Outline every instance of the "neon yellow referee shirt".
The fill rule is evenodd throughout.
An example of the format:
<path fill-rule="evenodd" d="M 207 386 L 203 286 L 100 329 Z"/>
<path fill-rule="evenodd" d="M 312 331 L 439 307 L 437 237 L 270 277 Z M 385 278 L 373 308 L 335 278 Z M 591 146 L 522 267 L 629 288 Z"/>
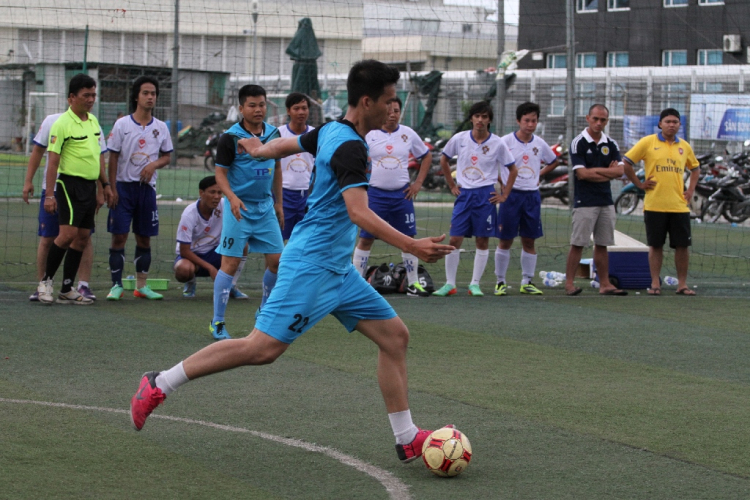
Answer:
<path fill-rule="evenodd" d="M 70 108 L 62 114 L 52 126 L 48 146 L 48 150 L 60 155 L 60 161 L 57 173 L 79 177 L 89 180 L 97 180 L 100 175 L 100 157 L 102 150 L 106 150 L 103 146 L 104 140 L 100 126 L 95 116 L 89 113 L 86 121 L 81 120 Z"/>
<path fill-rule="evenodd" d="M 654 188 L 646 191 L 644 202 L 644 210 L 660 212 L 689 212 L 690 210 L 684 197 L 684 175 L 687 170 L 692 170 L 700 166 L 691 147 L 687 142 L 676 137 L 672 144 L 668 143 L 660 132 L 640 139 L 624 156 L 624 159 L 634 165 L 643 159 L 645 166 L 645 173 L 646 179 L 652 178 L 657 183 Z"/>

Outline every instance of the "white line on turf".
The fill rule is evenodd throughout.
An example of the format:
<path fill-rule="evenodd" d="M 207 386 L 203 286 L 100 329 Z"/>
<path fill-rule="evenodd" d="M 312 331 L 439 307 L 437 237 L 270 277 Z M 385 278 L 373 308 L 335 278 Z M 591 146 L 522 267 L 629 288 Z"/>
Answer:
<path fill-rule="evenodd" d="M 390 498 L 396 500 L 410 500 L 411 496 L 408 491 L 408 486 L 389 472 L 350 456 L 332 448 L 321 446 L 296 439 L 286 438 L 262 432 L 193 419 L 152 414 L 149 418 L 199 425 L 229 432 L 246 433 L 256 437 L 264 439 L 288 446 L 296 447 L 309 451 L 323 454 L 370 476 L 380 482 L 389 494 Z M 1 403 L 30 404 L 69 409 L 95 411 L 122 414 L 129 414 L 129 410 L 39 401 L 0 398 Z"/>

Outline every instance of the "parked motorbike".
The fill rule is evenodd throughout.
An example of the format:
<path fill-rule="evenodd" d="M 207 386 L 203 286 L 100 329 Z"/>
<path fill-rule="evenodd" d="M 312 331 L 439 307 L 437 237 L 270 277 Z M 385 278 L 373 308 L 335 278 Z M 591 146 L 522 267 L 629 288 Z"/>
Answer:
<path fill-rule="evenodd" d="M 569 205 L 569 193 L 567 167 L 565 170 L 566 173 L 550 181 L 542 181 L 539 186 L 539 190 L 542 200 L 549 198 L 555 198 L 565 205 Z"/>
<path fill-rule="evenodd" d="M 625 185 L 622 189 L 619 195 L 615 201 L 615 209 L 617 213 L 625 215 L 630 214 L 637 208 L 640 202 L 645 196 L 645 191 L 637 187 L 632 182 Z M 635 173 L 641 182 L 645 182 L 645 170 L 642 168 Z"/>
<path fill-rule="evenodd" d="M 750 190 L 750 184 L 747 172 L 736 171 L 719 180 L 716 185 L 717 189 L 714 193 L 709 196 L 707 201 L 704 205 L 702 213 L 702 219 L 706 222 L 715 222 L 723 215 L 727 221 L 735 223 L 740 223 L 750 218 L 750 198 L 744 194 Z"/>
<path fill-rule="evenodd" d="M 436 141 L 434 146 L 429 138 L 425 138 L 424 142 L 427 147 L 432 153 L 432 162 L 424 181 L 422 185 L 423 188 L 429 190 L 441 189 L 447 186 L 440 164 L 440 159 L 442 148 L 446 141 L 442 140 Z M 408 168 L 411 183 L 417 178 L 421 164 L 414 156 L 410 154 Z"/>
<path fill-rule="evenodd" d="M 212 173 L 215 169 L 215 161 L 217 152 L 217 148 L 219 137 L 222 134 L 216 132 L 212 132 L 209 136 L 206 141 L 206 149 L 204 153 L 204 169 Z"/>

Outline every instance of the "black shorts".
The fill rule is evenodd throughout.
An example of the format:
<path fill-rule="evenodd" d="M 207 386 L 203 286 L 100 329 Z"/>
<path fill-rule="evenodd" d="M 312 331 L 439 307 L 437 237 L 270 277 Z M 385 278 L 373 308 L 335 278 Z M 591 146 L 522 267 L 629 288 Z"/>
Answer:
<path fill-rule="evenodd" d="M 96 203 L 96 181 L 75 176 L 60 174 L 57 180 L 55 193 L 58 209 L 60 225 L 68 225 L 84 229 L 93 229 L 95 225 Z"/>
<path fill-rule="evenodd" d="M 666 241 L 666 235 L 669 234 L 670 248 L 687 247 L 691 246 L 691 237 L 690 212 L 666 212 L 644 211 L 644 220 L 646 229 L 647 245 L 653 247 L 658 248 L 663 247 Z"/>

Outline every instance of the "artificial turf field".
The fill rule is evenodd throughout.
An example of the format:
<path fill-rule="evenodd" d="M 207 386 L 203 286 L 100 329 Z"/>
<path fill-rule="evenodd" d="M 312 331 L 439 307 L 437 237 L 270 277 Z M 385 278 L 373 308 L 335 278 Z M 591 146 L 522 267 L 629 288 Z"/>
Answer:
<path fill-rule="evenodd" d="M 475 455 L 467 471 L 453 480 L 434 477 L 418 462 L 403 467 L 396 459 L 392 436 L 375 378 L 376 348 L 357 333 L 349 334 L 330 316 L 302 337 L 274 365 L 239 369 L 190 383 L 171 396 L 139 433 L 132 430 L 126 410 L 143 371 L 168 368 L 211 341 L 208 329 L 212 308 L 210 282 L 199 281 L 197 299 L 183 299 L 174 280 L 163 302 L 126 300 L 83 308 L 31 304 L 25 299 L 32 288 L 36 206 L 5 200 L 0 205 L 5 225 L 0 261 L 0 498 L 451 498 L 557 498 L 717 499 L 750 497 L 750 359 L 747 262 L 741 256 L 748 229 L 694 225 L 694 240 L 705 246 L 721 240 L 729 257 L 694 256 L 699 297 L 678 297 L 667 287 L 663 296 L 598 297 L 590 287 L 577 297 L 565 297 L 560 288 L 546 288 L 544 297 L 519 296 L 517 252 L 511 262 L 510 296 L 475 298 L 464 295 L 471 271 L 473 242 L 468 241 L 459 274 L 460 294 L 450 298 L 409 299 L 400 295 L 389 299 L 411 330 L 409 361 L 411 408 L 417 425 L 432 429 L 451 422 L 470 437 Z M 569 220 L 563 210 L 545 209 L 545 239 L 540 241 L 540 269 L 562 271 Z M 230 303 L 227 313 L 229 331 L 236 336 L 250 332 L 259 299 L 260 264 L 253 260 L 241 280 L 252 300 Z M 163 235 L 155 239 L 155 277 L 169 276 L 175 224 L 184 204 L 159 206 Z M 102 229 L 95 237 L 94 289 L 102 299 L 107 287 L 106 254 L 108 235 Z M 419 207 L 420 235 L 445 231 L 449 207 Z M 618 229 L 639 238 L 643 224 L 636 216 L 618 220 Z M 376 246 L 372 263 L 399 259 L 394 251 Z M 485 292 L 490 292 L 493 266 L 491 258 L 483 281 Z M 443 280 L 442 264 L 429 267 L 439 287 Z"/>

